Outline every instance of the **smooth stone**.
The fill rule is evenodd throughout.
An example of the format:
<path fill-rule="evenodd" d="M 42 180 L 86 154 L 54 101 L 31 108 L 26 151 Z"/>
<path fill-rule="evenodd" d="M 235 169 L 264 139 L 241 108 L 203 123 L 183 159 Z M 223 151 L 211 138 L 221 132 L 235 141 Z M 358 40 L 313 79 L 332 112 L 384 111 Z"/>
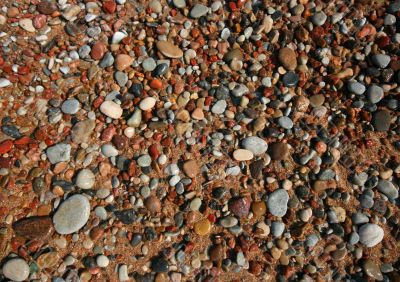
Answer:
<path fill-rule="evenodd" d="M 282 143 L 276 142 L 277 143 L 272 143 L 269 147 L 269 153 L 271 157 L 272 160 L 278 160 L 278 161 L 286 159 L 288 156 L 289 151 L 286 143 Z"/>
<path fill-rule="evenodd" d="M 233 158 L 238 161 L 247 161 L 253 159 L 254 156 L 252 152 L 248 150 L 244 149 L 236 149 L 233 153 Z"/>
<path fill-rule="evenodd" d="M 383 54 L 377 54 L 372 56 L 371 60 L 374 65 L 379 68 L 386 68 L 389 64 L 391 60 L 390 56 Z"/>
<path fill-rule="evenodd" d="M 180 58 L 183 56 L 183 52 L 179 47 L 168 41 L 158 41 L 156 44 L 158 50 L 165 56 L 171 58 Z"/>
<path fill-rule="evenodd" d="M 18 221 L 13 224 L 13 228 L 16 234 L 20 236 L 24 237 L 30 240 L 34 240 L 36 239 L 40 240 L 44 240 L 48 238 L 52 234 L 54 229 L 51 217 L 45 216 L 31 216 L 33 217 L 24 218 Z"/>
<path fill-rule="evenodd" d="M 181 9 L 186 7 L 186 1 L 184 0 L 173 0 L 173 3 L 176 8 L 180 8 Z"/>
<path fill-rule="evenodd" d="M 352 215 L 352 221 L 353 225 L 357 225 L 367 223 L 369 222 L 369 220 L 368 216 L 364 214 L 361 212 L 357 212 Z"/>
<path fill-rule="evenodd" d="M 7 278 L 14 281 L 23 281 L 28 279 L 30 271 L 29 266 L 24 259 L 20 258 L 12 258 L 5 263 L 2 268 L 3 275 Z"/>
<path fill-rule="evenodd" d="M 377 111 L 373 114 L 372 123 L 376 131 L 388 131 L 390 127 L 391 119 L 391 117 L 389 111 L 385 110 L 380 110 L 378 111 Z"/>
<path fill-rule="evenodd" d="M 112 101 L 105 101 L 101 104 L 100 109 L 100 111 L 105 115 L 111 118 L 115 119 L 119 119 L 122 115 L 123 111 L 120 105 Z"/>
<path fill-rule="evenodd" d="M 278 119 L 278 122 L 281 127 L 285 129 L 291 129 L 293 126 L 293 122 L 290 118 L 286 116 L 283 116 Z"/>
<path fill-rule="evenodd" d="M 271 234 L 275 237 L 280 237 L 283 233 L 285 228 L 285 224 L 283 222 L 279 221 L 273 221 L 271 225 Z"/>
<path fill-rule="evenodd" d="M 114 157 L 118 156 L 119 153 L 117 149 L 111 144 L 103 144 L 101 147 L 101 151 L 104 156 L 107 157 Z"/>
<path fill-rule="evenodd" d="M 76 178 L 75 183 L 79 188 L 84 189 L 90 189 L 94 186 L 95 180 L 95 176 L 93 172 L 89 169 L 84 169 L 80 170 Z"/>
<path fill-rule="evenodd" d="M 115 62 L 115 66 L 118 71 L 122 71 L 129 67 L 133 62 L 133 58 L 126 54 L 119 54 L 116 58 L 114 64 Z"/>
<path fill-rule="evenodd" d="M 254 215 L 258 217 L 261 216 L 265 215 L 266 211 L 267 211 L 267 207 L 265 201 L 255 201 L 257 202 L 252 202 L 251 207 L 251 209 Z"/>
<path fill-rule="evenodd" d="M 120 265 L 118 269 L 118 278 L 120 282 L 123 282 L 131 280 L 129 277 L 128 273 L 128 269 L 127 265 L 123 264 L 124 265 Z"/>
<path fill-rule="evenodd" d="M 393 200 L 398 198 L 399 196 L 399 192 L 395 185 L 390 181 L 386 180 L 379 180 L 377 187 L 380 192 L 384 194 L 389 198 Z"/>
<path fill-rule="evenodd" d="M 95 126 L 95 121 L 88 119 L 79 122 L 74 125 L 71 131 L 71 138 L 73 142 L 79 144 L 84 143 L 88 143 L 90 138 L 90 135 L 94 132 Z"/>
<path fill-rule="evenodd" d="M 76 232 L 84 226 L 87 222 L 89 218 L 90 212 L 90 205 L 89 201 L 84 195 L 77 194 L 70 197 L 60 204 L 59 208 L 58 208 L 53 217 L 53 221 L 55 229 L 59 234 L 70 234 Z"/>
<path fill-rule="evenodd" d="M 113 44 L 117 44 L 121 42 L 122 40 L 128 36 L 126 32 L 118 31 L 114 33 L 112 37 L 111 43 Z"/>
<path fill-rule="evenodd" d="M 400 11 L 400 1 L 395 1 L 390 4 L 389 5 L 387 9 L 387 12 L 391 13 L 395 13 L 399 11 Z"/>
<path fill-rule="evenodd" d="M 169 69 L 169 68 L 168 64 L 164 63 L 160 63 L 162 64 L 158 64 L 155 68 L 153 72 L 153 76 L 155 76 L 155 77 L 164 75 Z"/>
<path fill-rule="evenodd" d="M 306 240 L 306 246 L 309 247 L 313 247 L 319 242 L 319 238 L 318 235 L 314 234 L 311 234 L 307 236 L 305 242 Z"/>
<path fill-rule="evenodd" d="M 151 265 L 150 267 L 153 272 L 159 273 L 163 273 L 168 272 L 169 268 L 169 266 L 168 262 L 165 258 L 161 257 L 157 257 L 152 260 Z"/>
<path fill-rule="evenodd" d="M 115 60 L 111 52 L 107 52 L 103 57 L 98 66 L 101 68 L 106 68 L 112 66 L 114 64 Z"/>
<path fill-rule="evenodd" d="M 142 112 L 141 110 L 136 108 L 134 112 L 131 117 L 127 120 L 127 125 L 131 127 L 135 128 L 139 127 L 142 120 Z"/>
<path fill-rule="evenodd" d="M 289 48 L 283 48 L 279 50 L 278 57 L 279 62 L 281 63 L 284 68 L 290 71 L 292 71 L 296 69 L 297 65 L 297 56 L 295 52 L 291 49 Z"/>
<path fill-rule="evenodd" d="M 233 96 L 237 97 L 241 97 L 245 94 L 249 92 L 249 89 L 243 84 L 236 84 L 234 88 L 231 92 Z"/>
<path fill-rule="evenodd" d="M 141 167 L 149 167 L 151 164 L 152 160 L 150 156 L 148 155 L 144 155 L 140 156 L 137 160 L 137 164 Z"/>
<path fill-rule="evenodd" d="M 350 245 L 354 245 L 358 243 L 360 238 L 358 234 L 359 233 L 353 232 L 350 235 L 349 239 L 348 241 Z"/>
<path fill-rule="evenodd" d="M 220 221 L 221 226 L 226 227 L 224 228 L 229 228 L 237 225 L 238 221 L 238 219 L 232 216 L 227 216 L 223 218 Z"/>
<path fill-rule="evenodd" d="M 311 106 L 315 107 L 319 107 L 323 105 L 325 101 L 325 96 L 320 94 L 316 94 L 318 95 L 314 95 L 310 97 L 309 101 L 311 105 Z"/>
<path fill-rule="evenodd" d="M 114 77 L 119 86 L 122 87 L 126 85 L 128 81 L 128 75 L 126 73 L 119 71 L 118 71 L 114 73 Z"/>
<path fill-rule="evenodd" d="M 190 16 L 193 18 L 199 18 L 207 14 L 209 10 L 209 8 L 208 7 L 201 4 L 196 4 L 190 11 Z"/>
<path fill-rule="evenodd" d="M 352 93 L 356 94 L 357 95 L 361 95 L 365 92 L 366 88 L 365 85 L 357 81 L 350 81 L 347 86 L 348 90 Z"/>
<path fill-rule="evenodd" d="M 146 97 L 140 102 L 139 107 L 141 110 L 146 111 L 151 109 L 155 106 L 156 102 L 156 99 L 153 97 Z"/>
<path fill-rule="evenodd" d="M 368 99 L 370 102 L 375 104 L 382 100 L 384 96 L 384 92 L 382 88 L 377 85 L 374 84 L 370 86 L 367 91 L 367 95 Z"/>
<path fill-rule="evenodd" d="M 3 88 L 8 86 L 12 84 L 11 83 L 8 79 L 4 78 L 0 78 L 0 88 Z"/>
<path fill-rule="evenodd" d="M 282 80 L 283 82 L 286 87 L 294 87 L 298 84 L 299 80 L 299 75 L 292 71 L 288 71 L 290 72 L 285 73 Z"/>
<path fill-rule="evenodd" d="M 359 228 L 358 233 L 360 237 L 360 242 L 366 246 L 369 247 L 373 247 L 380 243 L 383 239 L 384 235 L 384 232 L 382 228 L 376 224 L 366 223 Z"/>
<path fill-rule="evenodd" d="M 19 20 L 19 26 L 26 31 L 30 32 L 32 33 L 36 31 L 35 26 L 34 28 L 32 19 L 26 18 Z"/>
<path fill-rule="evenodd" d="M 145 71 L 152 71 L 156 68 L 157 64 L 156 66 L 156 62 L 153 58 L 149 57 L 151 58 L 147 58 L 142 62 L 142 66 Z"/>
<path fill-rule="evenodd" d="M 154 1 L 150 1 L 149 6 L 153 12 L 157 13 L 161 13 L 162 11 L 162 7 L 161 3 L 157 0 L 152 0 Z"/>
<path fill-rule="evenodd" d="M 61 107 L 61 109 L 63 113 L 72 115 L 77 113 L 78 112 L 80 108 L 80 104 L 78 100 L 74 99 L 69 99 L 65 101 L 64 101 Z"/>
<path fill-rule="evenodd" d="M 313 24 L 318 25 L 316 26 L 321 26 L 325 23 L 327 19 L 327 15 L 324 12 L 320 11 L 321 12 L 317 12 L 312 16 L 312 20 Z"/>
<path fill-rule="evenodd" d="M 70 157 L 71 145 L 67 144 L 60 143 L 48 148 L 47 147 L 46 153 L 47 157 L 51 164 L 55 164 L 60 162 L 69 161 Z"/>
<path fill-rule="evenodd" d="M 109 264 L 110 261 L 107 256 L 103 255 L 99 255 L 96 259 L 96 263 L 97 265 L 98 266 L 102 268 L 106 268 Z"/>
<path fill-rule="evenodd" d="M 212 113 L 216 114 L 220 114 L 224 113 L 227 106 L 227 102 L 224 100 L 219 100 L 212 106 L 211 111 Z"/>
<path fill-rule="evenodd" d="M 152 213 L 156 213 L 161 211 L 161 202 L 158 197 L 152 195 L 152 196 L 147 197 L 144 202 L 144 204 L 148 211 L 149 211 Z"/>
<path fill-rule="evenodd" d="M 241 51 L 242 50 L 237 48 L 230 51 L 225 54 L 223 59 L 227 62 L 231 62 L 233 60 L 241 61 L 243 58 L 243 52 Z"/>
<path fill-rule="evenodd" d="M 194 224 L 194 232 L 199 235 L 202 236 L 204 236 L 211 232 L 212 225 L 208 219 L 206 218 L 199 221 Z"/>
<path fill-rule="evenodd" d="M 380 269 L 372 260 L 368 259 L 366 260 L 364 260 L 362 265 L 363 267 L 364 272 L 370 277 L 378 281 L 382 281 L 383 280 L 383 276 Z"/>
<path fill-rule="evenodd" d="M 183 165 L 183 170 L 186 175 L 191 178 L 195 178 L 196 176 L 200 174 L 200 170 L 198 162 L 198 160 L 187 160 Z"/>
<path fill-rule="evenodd" d="M 244 138 L 241 142 L 242 147 L 247 150 L 251 151 L 255 156 L 258 156 L 264 154 L 268 149 L 268 145 L 266 141 L 259 137 L 255 136 L 251 136 Z"/>
<path fill-rule="evenodd" d="M 250 205 L 251 203 L 249 198 L 243 197 L 236 197 L 238 198 L 234 198 L 229 201 L 229 210 L 235 215 L 239 217 L 247 217 L 249 213 L 250 209 Z"/>
<path fill-rule="evenodd" d="M 286 214 L 287 210 L 287 205 L 289 200 L 289 196 L 286 190 L 282 189 L 277 189 L 269 195 L 267 202 L 267 206 L 270 213 L 278 217 L 282 217 Z"/>

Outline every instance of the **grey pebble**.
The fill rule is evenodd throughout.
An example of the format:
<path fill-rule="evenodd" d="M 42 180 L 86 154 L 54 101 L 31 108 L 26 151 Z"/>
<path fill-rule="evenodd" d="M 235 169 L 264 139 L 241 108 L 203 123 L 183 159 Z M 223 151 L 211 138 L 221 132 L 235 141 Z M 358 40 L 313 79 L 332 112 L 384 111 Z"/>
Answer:
<path fill-rule="evenodd" d="M 55 164 L 59 162 L 68 161 L 70 160 L 70 157 L 71 145 L 67 144 L 60 143 L 48 148 L 47 147 L 46 153 L 48 160 L 53 164 Z"/>
<path fill-rule="evenodd" d="M 282 217 L 286 214 L 287 210 L 287 204 L 289 200 L 289 196 L 286 190 L 282 189 L 277 189 L 269 195 L 267 202 L 267 205 L 269 210 L 271 214 L 278 217 Z"/>

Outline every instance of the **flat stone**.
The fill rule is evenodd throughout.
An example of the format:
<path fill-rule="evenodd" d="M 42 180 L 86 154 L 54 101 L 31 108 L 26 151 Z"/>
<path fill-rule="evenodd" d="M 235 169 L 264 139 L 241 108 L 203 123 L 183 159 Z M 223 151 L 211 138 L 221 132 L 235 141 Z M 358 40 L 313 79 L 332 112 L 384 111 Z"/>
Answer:
<path fill-rule="evenodd" d="M 282 217 L 286 214 L 287 210 L 287 205 L 289 200 L 289 196 L 285 189 L 277 189 L 269 195 L 267 202 L 267 206 L 270 213 L 278 217 Z"/>
<path fill-rule="evenodd" d="M 13 281 L 23 281 L 28 279 L 30 271 L 29 270 L 29 266 L 24 259 L 20 258 L 12 258 L 5 263 L 2 268 L 3 275 L 7 278 Z"/>
<path fill-rule="evenodd" d="M 233 153 L 233 158 L 238 161 L 247 161 L 253 159 L 254 155 L 253 154 L 250 150 L 242 149 L 236 149 Z"/>
<path fill-rule="evenodd" d="M 209 8 L 208 7 L 201 4 L 196 4 L 190 11 L 190 17 L 195 18 L 199 18 L 207 14 L 209 10 Z"/>
<path fill-rule="evenodd" d="M 78 112 L 80 108 L 80 104 L 78 100 L 74 99 L 69 99 L 65 101 L 64 101 L 61 107 L 61 109 L 63 113 L 72 115 L 77 113 Z"/>
<path fill-rule="evenodd" d="M 283 48 L 279 50 L 278 57 L 279 61 L 285 69 L 292 71 L 296 69 L 297 65 L 297 56 L 295 52 L 292 49 L 288 48 Z"/>
<path fill-rule="evenodd" d="M 16 234 L 20 236 L 24 237 L 30 240 L 44 240 L 50 237 L 54 230 L 53 224 L 51 218 L 47 216 L 34 216 L 32 217 L 24 218 L 18 221 L 13 224 L 13 228 Z"/>
<path fill-rule="evenodd" d="M 199 235 L 202 236 L 204 236 L 210 233 L 212 226 L 211 222 L 207 219 L 206 218 L 199 221 L 194 224 L 194 232 Z"/>
<path fill-rule="evenodd" d="M 90 189 L 94 186 L 95 180 L 95 176 L 93 172 L 89 169 L 84 169 L 80 170 L 76 178 L 75 183 L 79 188 L 84 189 Z"/>
<path fill-rule="evenodd" d="M 146 97 L 140 102 L 139 107 L 141 110 L 146 111 L 151 109 L 155 106 L 156 102 L 156 99 L 153 97 Z"/>
<path fill-rule="evenodd" d="M 286 116 L 283 116 L 278 118 L 278 123 L 282 128 L 287 129 L 291 129 L 293 126 L 293 122 L 290 118 Z"/>
<path fill-rule="evenodd" d="M 187 160 L 183 165 L 183 170 L 186 175 L 191 178 L 195 178 L 196 176 L 200 174 L 200 170 L 198 162 L 198 160 Z"/>
<path fill-rule="evenodd" d="M 245 138 L 241 141 L 241 143 L 242 147 L 247 150 L 251 151 L 255 156 L 258 156 L 263 154 L 267 151 L 268 147 L 268 145 L 266 141 L 259 137 L 255 136 L 250 136 Z"/>
<path fill-rule="evenodd" d="M 60 204 L 58 208 L 53 217 L 53 221 L 56 232 L 60 234 L 70 234 L 79 231 L 87 222 L 89 218 L 90 212 L 90 205 L 89 201 L 86 197 L 82 195 L 77 194 L 70 197 Z"/>
<path fill-rule="evenodd" d="M 55 164 L 59 162 L 69 161 L 70 157 L 71 145 L 67 144 L 60 143 L 48 148 L 47 147 L 46 153 L 47 157 L 50 162 L 50 163 Z"/>
<path fill-rule="evenodd" d="M 384 232 L 382 228 L 376 224 L 366 223 L 359 228 L 358 233 L 360 237 L 360 242 L 366 246 L 369 247 L 373 247 L 380 243 L 383 239 L 384 235 Z"/>
<path fill-rule="evenodd" d="M 365 273 L 370 277 L 378 281 L 382 281 L 383 280 L 383 276 L 380 269 L 378 265 L 371 260 L 369 259 L 367 259 L 363 261 L 362 266 Z"/>
<path fill-rule="evenodd" d="M 378 111 L 377 111 L 373 114 L 372 123 L 376 131 L 388 131 L 390 127 L 391 119 L 391 117 L 389 111 L 385 110 L 380 110 Z"/>
<path fill-rule="evenodd" d="M 120 105 L 112 101 L 105 101 L 101 104 L 100 109 L 100 111 L 105 115 L 111 118 L 115 119 L 119 119 L 122 115 L 123 111 Z"/>
<path fill-rule="evenodd" d="M 379 180 L 377 187 L 380 192 L 384 194 L 389 198 L 393 200 L 398 198 L 399 196 L 399 192 L 395 185 L 390 181 L 380 179 L 382 180 Z"/>
<path fill-rule="evenodd" d="M 287 158 L 289 152 L 287 144 L 285 143 L 275 142 L 277 143 L 272 143 L 269 147 L 269 153 L 271 157 L 272 160 L 283 160 Z"/>
<path fill-rule="evenodd" d="M 158 41 L 156 44 L 158 50 L 165 56 L 171 58 L 180 58 L 183 56 L 183 52 L 179 47 L 168 41 Z"/>
<path fill-rule="evenodd" d="M 278 237 L 282 236 L 283 233 L 285 228 L 285 224 L 283 222 L 279 221 L 273 221 L 271 225 L 271 233 L 274 237 Z"/>
<path fill-rule="evenodd" d="M 283 82 L 286 87 L 294 87 L 298 84 L 299 80 L 299 78 L 298 74 L 292 71 L 288 71 L 290 72 L 285 73 L 282 79 Z"/>
<path fill-rule="evenodd" d="M 36 31 L 36 29 L 33 25 L 33 23 L 32 19 L 26 18 L 19 20 L 19 26 L 26 31 L 27 31 L 32 33 Z"/>
<path fill-rule="evenodd" d="M 152 161 L 150 156 L 146 154 L 147 155 L 144 155 L 140 156 L 137 160 L 137 164 L 141 167 L 148 167 L 150 166 Z"/>
<path fill-rule="evenodd" d="M 97 41 L 92 47 L 91 51 L 91 55 L 92 59 L 97 60 L 98 60 L 102 59 L 107 49 L 104 43 L 100 41 Z"/>
<path fill-rule="evenodd" d="M 88 143 L 91 135 L 94 131 L 95 125 L 95 121 L 88 119 L 79 122 L 74 125 L 71 131 L 71 138 L 73 142 L 79 144 L 84 143 Z"/>
<path fill-rule="evenodd" d="M 311 106 L 315 107 L 319 107 L 322 106 L 325 101 L 325 96 L 320 94 L 316 94 L 318 95 L 314 95 L 310 97 L 309 101 L 311 105 Z"/>

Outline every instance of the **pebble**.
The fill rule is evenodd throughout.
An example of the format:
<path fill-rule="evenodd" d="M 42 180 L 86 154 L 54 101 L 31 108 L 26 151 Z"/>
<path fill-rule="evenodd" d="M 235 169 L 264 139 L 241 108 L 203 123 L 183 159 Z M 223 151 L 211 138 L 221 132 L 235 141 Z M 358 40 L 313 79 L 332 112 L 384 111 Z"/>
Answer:
<path fill-rule="evenodd" d="M 360 227 L 358 233 L 360 237 L 360 242 L 366 246 L 367 247 L 373 247 L 380 243 L 383 239 L 384 235 L 384 232 L 382 228 L 376 224 L 366 223 Z"/>
<path fill-rule="evenodd" d="M 266 141 L 259 137 L 255 136 L 251 136 L 244 138 L 241 142 L 242 147 L 247 150 L 252 152 L 255 156 L 258 156 L 264 154 L 268 149 L 268 145 Z"/>
<path fill-rule="evenodd" d="M 165 56 L 169 58 L 180 58 L 183 56 L 183 52 L 179 47 L 168 41 L 158 41 L 156 45 L 159 51 Z"/>
<path fill-rule="evenodd" d="M 379 111 L 378 111 L 373 114 L 372 123 L 376 131 L 388 131 L 390 127 L 391 122 L 391 118 L 390 113 L 386 110 L 381 110 Z"/>
<path fill-rule="evenodd" d="M 110 158 L 110 157 L 114 157 L 118 156 L 119 153 L 117 149 L 111 144 L 105 144 L 101 146 L 101 151 L 104 156 Z"/>
<path fill-rule="evenodd" d="M 393 183 L 387 180 L 379 180 L 377 187 L 379 191 L 387 196 L 388 198 L 393 199 L 393 200 L 398 198 L 399 196 L 399 192 L 398 190 Z"/>
<path fill-rule="evenodd" d="M 278 160 L 278 161 L 286 159 L 288 156 L 289 151 L 288 148 L 287 144 L 278 142 L 274 143 L 272 143 L 269 147 L 269 153 L 271 157 L 272 160 Z"/>
<path fill-rule="evenodd" d="M 278 57 L 279 61 L 285 69 L 292 71 L 296 69 L 297 65 L 297 56 L 295 52 L 292 49 L 288 48 L 283 48 L 279 50 L 279 52 Z"/>
<path fill-rule="evenodd" d="M 89 218 L 90 212 L 90 205 L 89 201 L 86 197 L 82 195 L 77 194 L 70 197 L 63 202 L 59 207 L 55 213 L 53 217 L 53 221 L 55 229 L 59 234 L 70 234 L 76 232 L 84 226 L 87 222 Z"/>
<path fill-rule="evenodd" d="M 212 113 L 216 114 L 220 114 L 224 113 L 227 106 L 227 102 L 224 100 L 218 100 L 213 106 L 211 109 Z"/>
<path fill-rule="evenodd" d="M 249 200 L 251 199 L 239 197 L 241 198 L 235 198 L 230 200 L 229 205 L 229 210 L 235 215 L 239 217 L 247 217 L 249 213 L 250 209 L 250 207 L 251 201 Z"/>
<path fill-rule="evenodd" d="M 101 104 L 100 109 L 100 111 L 105 115 L 111 118 L 115 119 L 119 119 L 122 115 L 123 111 L 120 105 L 112 101 L 105 101 Z"/>
<path fill-rule="evenodd" d="M 233 156 L 235 160 L 240 161 L 247 161 L 253 159 L 254 155 L 253 154 L 250 150 L 242 149 L 237 149 L 233 152 Z"/>
<path fill-rule="evenodd" d="M 321 26 L 325 24 L 323 23 L 325 23 L 327 19 L 327 15 L 324 12 L 320 11 L 321 12 L 316 12 L 312 17 L 312 22 L 317 26 Z"/>
<path fill-rule="evenodd" d="M 94 131 L 95 127 L 95 123 L 93 120 L 87 119 L 79 122 L 74 125 L 71 131 L 71 138 L 73 142 L 77 144 L 88 143 L 90 138 L 90 137 Z"/>
<path fill-rule="evenodd" d="M 186 175 L 191 178 L 194 178 L 200 174 L 200 169 L 198 163 L 198 161 L 194 160 L 187 160 L 183 165 L 183 170 Z"/>
<path fill-rule="evenodd" d="M 11 83 L 8 79 L 4 78 L 0 78 L 0 88 L 4 88 L 11 85 Z"/>
<path fill-rule="evenodd" d="M 32 217 L 24 218 L 18 221 L 13 224 L 13 228 L 16 234 L 20 236 L 24 237 L 30 240 L 45 240 L 49 238 L 52 234 L 54 230 L 52 221 L 50 217 L 46 216 L 40 217 L 42 216 L 34 216 Z"/>
<path fill-rule="evenodd" d="M 197 235 L 204 236 L 211 232 L 212 226 L 212 225 L 208 219 L 202 219 L 194 224 L 194 231 Z"/>
<path fill-rule="evenodd" d="M 95 182 L 95 176 L 91 170 L 89 169 L 84 169 L 80 170 L 76 178 L 75 183 L 79 188 L 84 189 L 90 189 L 94 186 Z"/>
<path fill-rule="evenodd" d="M 25 19 L 21 19 L 19 22 L 19 26 L 26 31 L 33 33 L 36 31 L 35 27 L 33 25 L 32 19 L 26 18 Z"/>
<path fill-rule="evenodd" d="M 29 270 L 29 266 L 25 261 L 24 259 L 20 258 L 10 258 L 12 259 L 6 261 L 3 266 L 2 269 L 3 275 L 7 278 L 13 281 L 23 281 L 28 279 L 30 271 Z"/>
<path fill-rule="evenodd" d="M 129 67 L 133 62 L 133 58 L 128 55 L 124 54 L 119 54 L 115 59 L 115 66 L 118 71 L 122 71 Z"/>
<path fill-rule="evenodd" d="M 70 114 L 72 115 L 77 113 L 78 112 L 80 108 L 80 104 L 78 100 L 74 99 L 69 99 L 65 101 L 64 101 L 61 107 L 62 112 L 66 114 Z"/>
<path fill-rule="evenodd" d="M 287 205 L 289 200 L 289 196 L 287 192 L 283 189 L 277 189 L 269 195 L 267 202 L 267 206 L 270 213 L 275 216 L 279 217 L 283 217 L 286 213 L 288 208 Z"/>
<path fill-rule="evenodd" d="M 386 68 L 389 64 L 391 60 L 390 56 L 383 54 L 376 54 L 378 55 L 373 55 L 371 58 L 372 63 L 377 67 L 380 68 Z"/>
<path fill-rule="evenodd" d="M 46 153 L 47 157 L 51 164 L 54 164 L 65 161 L 69 161 L 70 159 L 71 145 L 67 144 L 60 143 L 50 147 L 46 150 Z"/>
<path fill-rule="evenodd" d="M 207 14 L 209 10 L 209 8 L 208 7 L 201 4 L 196 4 L 190 11 L 190 16 L 193 18 L 199 18 Z"/>
<path fill-rule="evenodd" d="M 370 102 L 375 104 L 379 102 L 383 99 L 384 95 L 384 92 L 382 88 L 376 85 L 372 85 L 368 88 L 367 93 L 368 100 L 370 101 Z"/>
<path fill-rule="evenodd" d="M 150 110 L 154 107 L 156 103 L 156 99 L 152 97 L 146 97 L 140 102 L 139 107 L 141 110 L 146 111 Z"/>
<path fill-rule="evenodd" d="M 362 265 L 363 267 L 364 272 L 370 277 L 378 281 L 382 281 L 383 280 L 383 276 L 380 269 L 372 260 L 368 259 L 366 260 L 364 260 Z"/>
<path fill-rule="evenodd" d="M 106 268 L 109 264 L 110 261 L 109 260 L 107 256 L 103 255 L 99 255 L 96 259 L 96 263 L 99 267 L 104 268 Z"/>

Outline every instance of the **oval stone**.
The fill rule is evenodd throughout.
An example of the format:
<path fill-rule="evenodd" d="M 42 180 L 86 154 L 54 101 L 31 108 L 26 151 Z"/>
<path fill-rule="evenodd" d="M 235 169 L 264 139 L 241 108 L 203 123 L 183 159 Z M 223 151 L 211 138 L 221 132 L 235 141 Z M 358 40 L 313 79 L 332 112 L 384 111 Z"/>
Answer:
<path fill-rule="evenodd" d="M 123 111 L 121 107 L 116 103 L 112 101 L 104 101 L 101 105 L 100 107 L 100 111 L 105 115 L 111 118 L 115 119 L 119 119 L 122 115 Z"/>
<path fill-rule="evenodd" d="M 158 50 L 165 56 L 171 58 L 180 58 L 183 56 L 183 52 L 179 47 L 168 41 L 158 41 L 156 44 Z"/>
<path fill-rule="evenodd" d="M 376 224 L 367 223 L 363 225 L 359 228 L 359 230 L 360 242 L 366 246 L 369 247 L 373 247 L 380 243 L 382 240 L 384 236 L 384 232 L 382 228 Z"/>

